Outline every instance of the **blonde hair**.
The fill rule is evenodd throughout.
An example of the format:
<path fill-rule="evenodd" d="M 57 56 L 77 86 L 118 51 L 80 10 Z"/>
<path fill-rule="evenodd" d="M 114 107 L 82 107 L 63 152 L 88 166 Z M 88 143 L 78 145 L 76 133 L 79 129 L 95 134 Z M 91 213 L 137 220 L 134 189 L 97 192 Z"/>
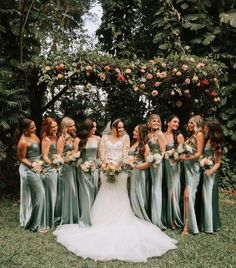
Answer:
<path fill-rule="evenodd" d="M 198 132 L 202 132 L 204 127 L 203 122 L 203 118 L 199 115 L 195 115 L 191 117 L 190 117 L 189 121 L 191 120 L 193 123 L 195 127 Z"/>
<path fill-rule="evenodd" d="M 152 114 L 148 117 L 147 121 L 147 125 L 149 130 L 150 130 L 150 125 L 152 120 L 157 119 L 158 119 L 160 123 L 160 127 L 159 130 L 161 130 L 162 126 L 162 124 L 160 116 L 157 114 Z"/>
<path fill-rule="evenodd" d="M 71 123 L 75 123 L 73 119 L 69 117 L 64 117 L 61 122 L 60 126 L 60 130 L 59 135 L 60 136 L 64 137 L 66 141 L 68 139 L 70 135 L 67 133 L 67 129 L 68 127 Z"/>

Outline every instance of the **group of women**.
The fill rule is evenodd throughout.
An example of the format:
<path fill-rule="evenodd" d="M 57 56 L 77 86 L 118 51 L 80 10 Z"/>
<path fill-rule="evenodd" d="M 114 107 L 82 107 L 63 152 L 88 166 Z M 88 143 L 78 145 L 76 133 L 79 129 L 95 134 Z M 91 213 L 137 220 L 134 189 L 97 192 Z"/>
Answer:
<path fill-rule="evenodd" d="M 119 119 L 109 123 L 108 130 L 101 138 L 95 135 L 97 123 L 87 118 L 82 124 L 76 136 L 75 121 L 67 117 L 62 119 L 59 131 L 55 120 L 49 117 L 43 119 L 41 134 L 41 143 L 36 134 L 35 123 L 29 119 L 23 119 L 20 126 L 21 134 L 17 147 L 18 156 L 21 162 L 19 170 L 21 181 L 20 223 L 24 227 L 33 231 L 44 232 L 59 225 L 53 233 L 57 236 L 57 240 L 77 255 L 102 260 L 118 259 L 132 261 L 146 261 L 148 257 L 159 256 L 168 250 L 175 248 L 176 241 L 170 238 L 162 232 L 166 227 L 183 229 L 183 234 L 197 234 L 200 230 L 209 233 L 219 230 L 218 194 L 216 170 L 220 167 L 223 145 L 223 135 L 220 123 L 214 120 L 204 124 L 202 118 L 198 115 L 192 116 L 188 122 L 187 129 L 189 134 L 186 140 L 178 130 L 179 126 L 179 118 L 174 115 L 169 117 L 166 121 L 166 131 L 162 132 L 161 118 L 157 115 L 152 113 L 145 124 L 141 124 L 135 127 L 133 133 L 133 141 L 130 147 L 130 139 L 124 128 L 124 123 Z M 110 161 L 119 161 L 128 157 L 135 159 L 135 164 L 129 173 L 121 172 L 116 175 L 117 179 L 115 183 L 109 183 L 106 174 L 98 167 L 88 173 L 80 167 L 65 162 L 59 169 L 53 165 L 53 155 L 59 155 L 63 156 L 68 152 L 80 152 L 81 163 L 100 160 L 102 163 Z M 191 146 L 190 152 L 178 153 L 178 157 L 172 158 L 168 152 L 177 153 L 180 144 Z M 148 155 L 159 153 L 164 158 L 156 165 L 152 165 L 148 159 Z M 203 158 L 212 160 L 210 166 L 201 166 L 199 161 Z M 196 207 L 200 203 L 200 214 L 196 213 Z M 43 160 L 43 171 L 40 163 L 39 159 Z M 196 199 L 197 192 L 200 192 L 199 199 Z"/>

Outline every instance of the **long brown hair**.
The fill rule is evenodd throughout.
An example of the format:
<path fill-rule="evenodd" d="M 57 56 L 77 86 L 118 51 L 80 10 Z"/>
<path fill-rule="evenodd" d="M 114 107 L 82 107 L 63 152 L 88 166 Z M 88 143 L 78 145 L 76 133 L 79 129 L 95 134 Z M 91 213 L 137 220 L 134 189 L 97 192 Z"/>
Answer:
<path fill-rule="evenodd" d="M 92 119 L 88 118 L 86 119 L 82 122 L 82 123 L 80 128 L 78 132 L 78 135 L 80 139 L 79 148 L 81 149 L 85 147 L 89 136 L 90 132 L 94 126 L 94 121 Z"/>
<path fill-rule="evenodd" d="M 148 128 L 146 124 L 139 124 L 138 126 L 139 136 L 139 140 L 138 149 L 141 155 L 144 157 L 144 154 L 146 149 L 146 145 L 148 141 Z"/>
<path fill-rule="evenodd" d="M 209 139 L 210 141 L 211 147 L 214 149 L 217 154 L 222 154 L 224 147 L 224 136 L 222 127 L 219 121 L 217 120 L 210 120 L 212 121 L 208 121 L 205 125 L 207 126 L 208 130 L 208 134 L 206 138 L 206 143 Z"/>

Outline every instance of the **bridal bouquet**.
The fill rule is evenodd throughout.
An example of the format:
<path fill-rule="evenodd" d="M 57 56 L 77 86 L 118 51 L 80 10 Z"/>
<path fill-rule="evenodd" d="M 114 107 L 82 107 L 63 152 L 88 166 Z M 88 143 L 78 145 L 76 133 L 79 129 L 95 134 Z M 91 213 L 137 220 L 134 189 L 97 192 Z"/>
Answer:
<path fill-rule="evenodd" d="M 174 149 L 169 150 L 164 153 L 164 158 L 170 160 L 172 164 L 173 164 L 178 161 L 179 155 L 179 153 L 175 150 L 177 149 L 172 148 Z"/>
<path fill-rule="evenodd" d="M 156 168 L 157 167 L 158 167 L 161 162 L 163 158 L 162 154 L 158 153 L 156 153 L 150 152 L 148 156 L 147 157 L 147 162 L 151 164 L 152 166 Z"/>
<path fill-rule="evenodd" d="M 180 144 L 177 149 L 177 151 L 179 154 L 183 154 L 183 153 L 187 154 L 191 154 L 193 153 L 193 149 L 192 148 L 189 144 L 185 143 L 181 144 Z"/>
<path fill-rule="evenodd" d="M 53 167 L 57 169 L 58 169 L 64 164 L 64 160 L 61 155 L 57 154 L 53 154 L 52 157 L 52 158 L 51 162 Z"/>
<path fill-rule="evenodd" d="M 119 162 L 103 162 L 101 165 L 101 169 L 103 173 L 107 176 L 107 182 L 111 183 L 115 183 L 116 181 L 116 176 L 122 171 L 121 167 L 121 163 Z"/>
<path fill-rule="evenodd" d="M 42 161 L 38 159 L 36 160 L 32 163 L 32 168 L 30 170 L 36 173 L 41 173 L 43 170 L 43 161 Z"/>
<path fill-rule="evenodd" d="M 64 163 L 66 163 L 72 165 L 78 166 L 78 162 L 80 157 L 80 152 L 70 151 L 66 152 L 66 153 L 63 158 L 64 158 Z"/>
<path fill-rule="evenodd" d="M 96 166 L 95 162 L 91 160 L 86 160 L 88 161 L 83 162 L 80 164 L 80 168 L 84 173 L 88 173 L 91 174 L 95 171 L 97 166 Z"/>
<path fill-rule="evenodd" d="M 211 157 L 207 158 L 208 157 L 205 157 L 203 158 L 199 161 L 200 165 L 203 169 L 203 170 L 210 169 L 214 164 L 214 162 Z"/>

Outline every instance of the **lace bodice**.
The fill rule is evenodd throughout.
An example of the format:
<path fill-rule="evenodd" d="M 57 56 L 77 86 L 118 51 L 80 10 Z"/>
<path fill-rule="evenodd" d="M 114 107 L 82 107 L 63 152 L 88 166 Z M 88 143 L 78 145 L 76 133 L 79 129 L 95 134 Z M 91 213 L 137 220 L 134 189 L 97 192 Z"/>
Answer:
<path fill-rule="evenodd" d="M 125 135 L 116 142 L 114 143 L 110 141 L 109 136 L 110 135 L 104 135 L 102 138 L 101 142 L 100 151 L 100 156 L 102 160 L 113 160 L 117 161 L 124 157 L 128 155 L 130 144 L 129 136 L 127 135 Z"/>

